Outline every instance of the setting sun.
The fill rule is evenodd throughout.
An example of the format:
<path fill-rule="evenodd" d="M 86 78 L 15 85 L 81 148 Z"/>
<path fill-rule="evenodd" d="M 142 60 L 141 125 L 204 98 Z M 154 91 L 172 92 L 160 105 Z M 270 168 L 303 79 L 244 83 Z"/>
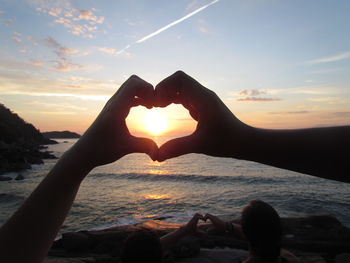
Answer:
<path fill-rule="evenodd" d="M 164 133 L 168 128 L 168 122 L 166 118 L 156 109 L 152 109 L 148 111 L 147 111 L 144 117 L 144 122 L 146 131 L 152 135 L 159 135 Z"/>

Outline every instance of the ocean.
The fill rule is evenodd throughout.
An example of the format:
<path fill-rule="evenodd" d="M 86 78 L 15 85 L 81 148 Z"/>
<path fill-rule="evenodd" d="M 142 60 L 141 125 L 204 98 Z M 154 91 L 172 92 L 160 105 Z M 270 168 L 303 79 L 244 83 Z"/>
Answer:
<path fill-rule="evenodd" d="M 239 217 L 242 209 L 250 200 L 261 199 L 271 204 L 278 211 L 281 216 L 300 216 L 316 214 L 331 214 L 335 216 L 346 226 L 350 227 L 350 184 L 343 183 L 314 177 L 268 166 L 257 163 L 227 158 L 219 158 L 196 154 L 189 154 L 160 163 L 152 161 L 146 154 L 132 154 L 126 156 L 114 163 L 96 168 L 86 177 L 81 186 L 72 208 L 61 229 L 62 232 L 90 229 L 101 229 L 118 225 L 127 225 L 144 222 L 151 219 L 161 219 L 167 222 L 176 223 L 184 223 L 195 213 L 211 213 L 226 218 Z M 32 169 L 21 173 L 26 178 L 21 181 L 10 181 L 0 182 L 0 226 L 4 223 L 14 212 L 54 165 L 58 160 L 46 160 L 44 165 L 34 165 Z M 59 144 L 49 146 L 48 150 L 52 151 L 56 156 L 60 156 L 77 141 L 69 138 L 69 140 L 58 140 Z M 6 175 L 16 177 L 17 173 L 11 173 Z"/>

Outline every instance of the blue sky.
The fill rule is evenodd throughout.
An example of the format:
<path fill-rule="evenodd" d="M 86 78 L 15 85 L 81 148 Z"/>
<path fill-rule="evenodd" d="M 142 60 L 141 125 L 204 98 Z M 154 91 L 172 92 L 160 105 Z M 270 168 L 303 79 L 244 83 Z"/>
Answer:
<path fill-rule="evenodd" d="M 136 74 L 155 85 L 164 78 L 180 68 L 216 93 L 240 119 L 254 126 L 269 128 L 296 128 L 335 125 L 349 125 L 350 121 L 350 15 L 350 1 L 283 1 L 271 0 L 263 1 L 237 0 L 117 1 L 94 1 L 0 0 L 0 101 L 43 131 L 69 129 L 82 133 L 93 120 L 108 99 L 128 76 Z M 177 107 L 167 110 L 173 118 L 187 122 L 188 112 Z M 135 109 L 131 118 L 136 123 L 143 110 Z"/>

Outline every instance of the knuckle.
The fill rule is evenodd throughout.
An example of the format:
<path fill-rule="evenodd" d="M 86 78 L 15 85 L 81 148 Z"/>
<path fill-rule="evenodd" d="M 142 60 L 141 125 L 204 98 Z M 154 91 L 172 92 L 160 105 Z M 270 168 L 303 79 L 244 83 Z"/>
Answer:
<path fill-rule="evenodd" d="M 179 70 L 175 72 L 174 75 L 177 76 L 181 76 L 179 77 L 183 76 L 186 76 L 186 72 L 185 74 L 182 70 Z"/>

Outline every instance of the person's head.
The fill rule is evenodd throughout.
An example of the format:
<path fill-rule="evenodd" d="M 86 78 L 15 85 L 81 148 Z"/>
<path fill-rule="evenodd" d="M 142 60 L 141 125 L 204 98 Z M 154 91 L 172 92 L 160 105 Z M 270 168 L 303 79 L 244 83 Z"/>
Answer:
<path fill-rule="evenodd" d="M 268 204 L 259 200 L 255 200 L 250 202 L 248 206 L 243 209 L 241 221 L 243 232 L 249 242 L 251 253 L 263 261 L 272 262 L 279 257 L 281 248 L 282 230 L 281 222 L 280 218 L 278 214 L 274 208 Z"/>
<path fill-rule="evenodd" d="M 162 263 L 162 249 L 159 237 L 158 237 L 152 232 L 148 230 L 144 229 L 137 231 L 132 234 L 128 236 L 124 242 L 121 259 L 123 263 L 148 262 Z"/>

